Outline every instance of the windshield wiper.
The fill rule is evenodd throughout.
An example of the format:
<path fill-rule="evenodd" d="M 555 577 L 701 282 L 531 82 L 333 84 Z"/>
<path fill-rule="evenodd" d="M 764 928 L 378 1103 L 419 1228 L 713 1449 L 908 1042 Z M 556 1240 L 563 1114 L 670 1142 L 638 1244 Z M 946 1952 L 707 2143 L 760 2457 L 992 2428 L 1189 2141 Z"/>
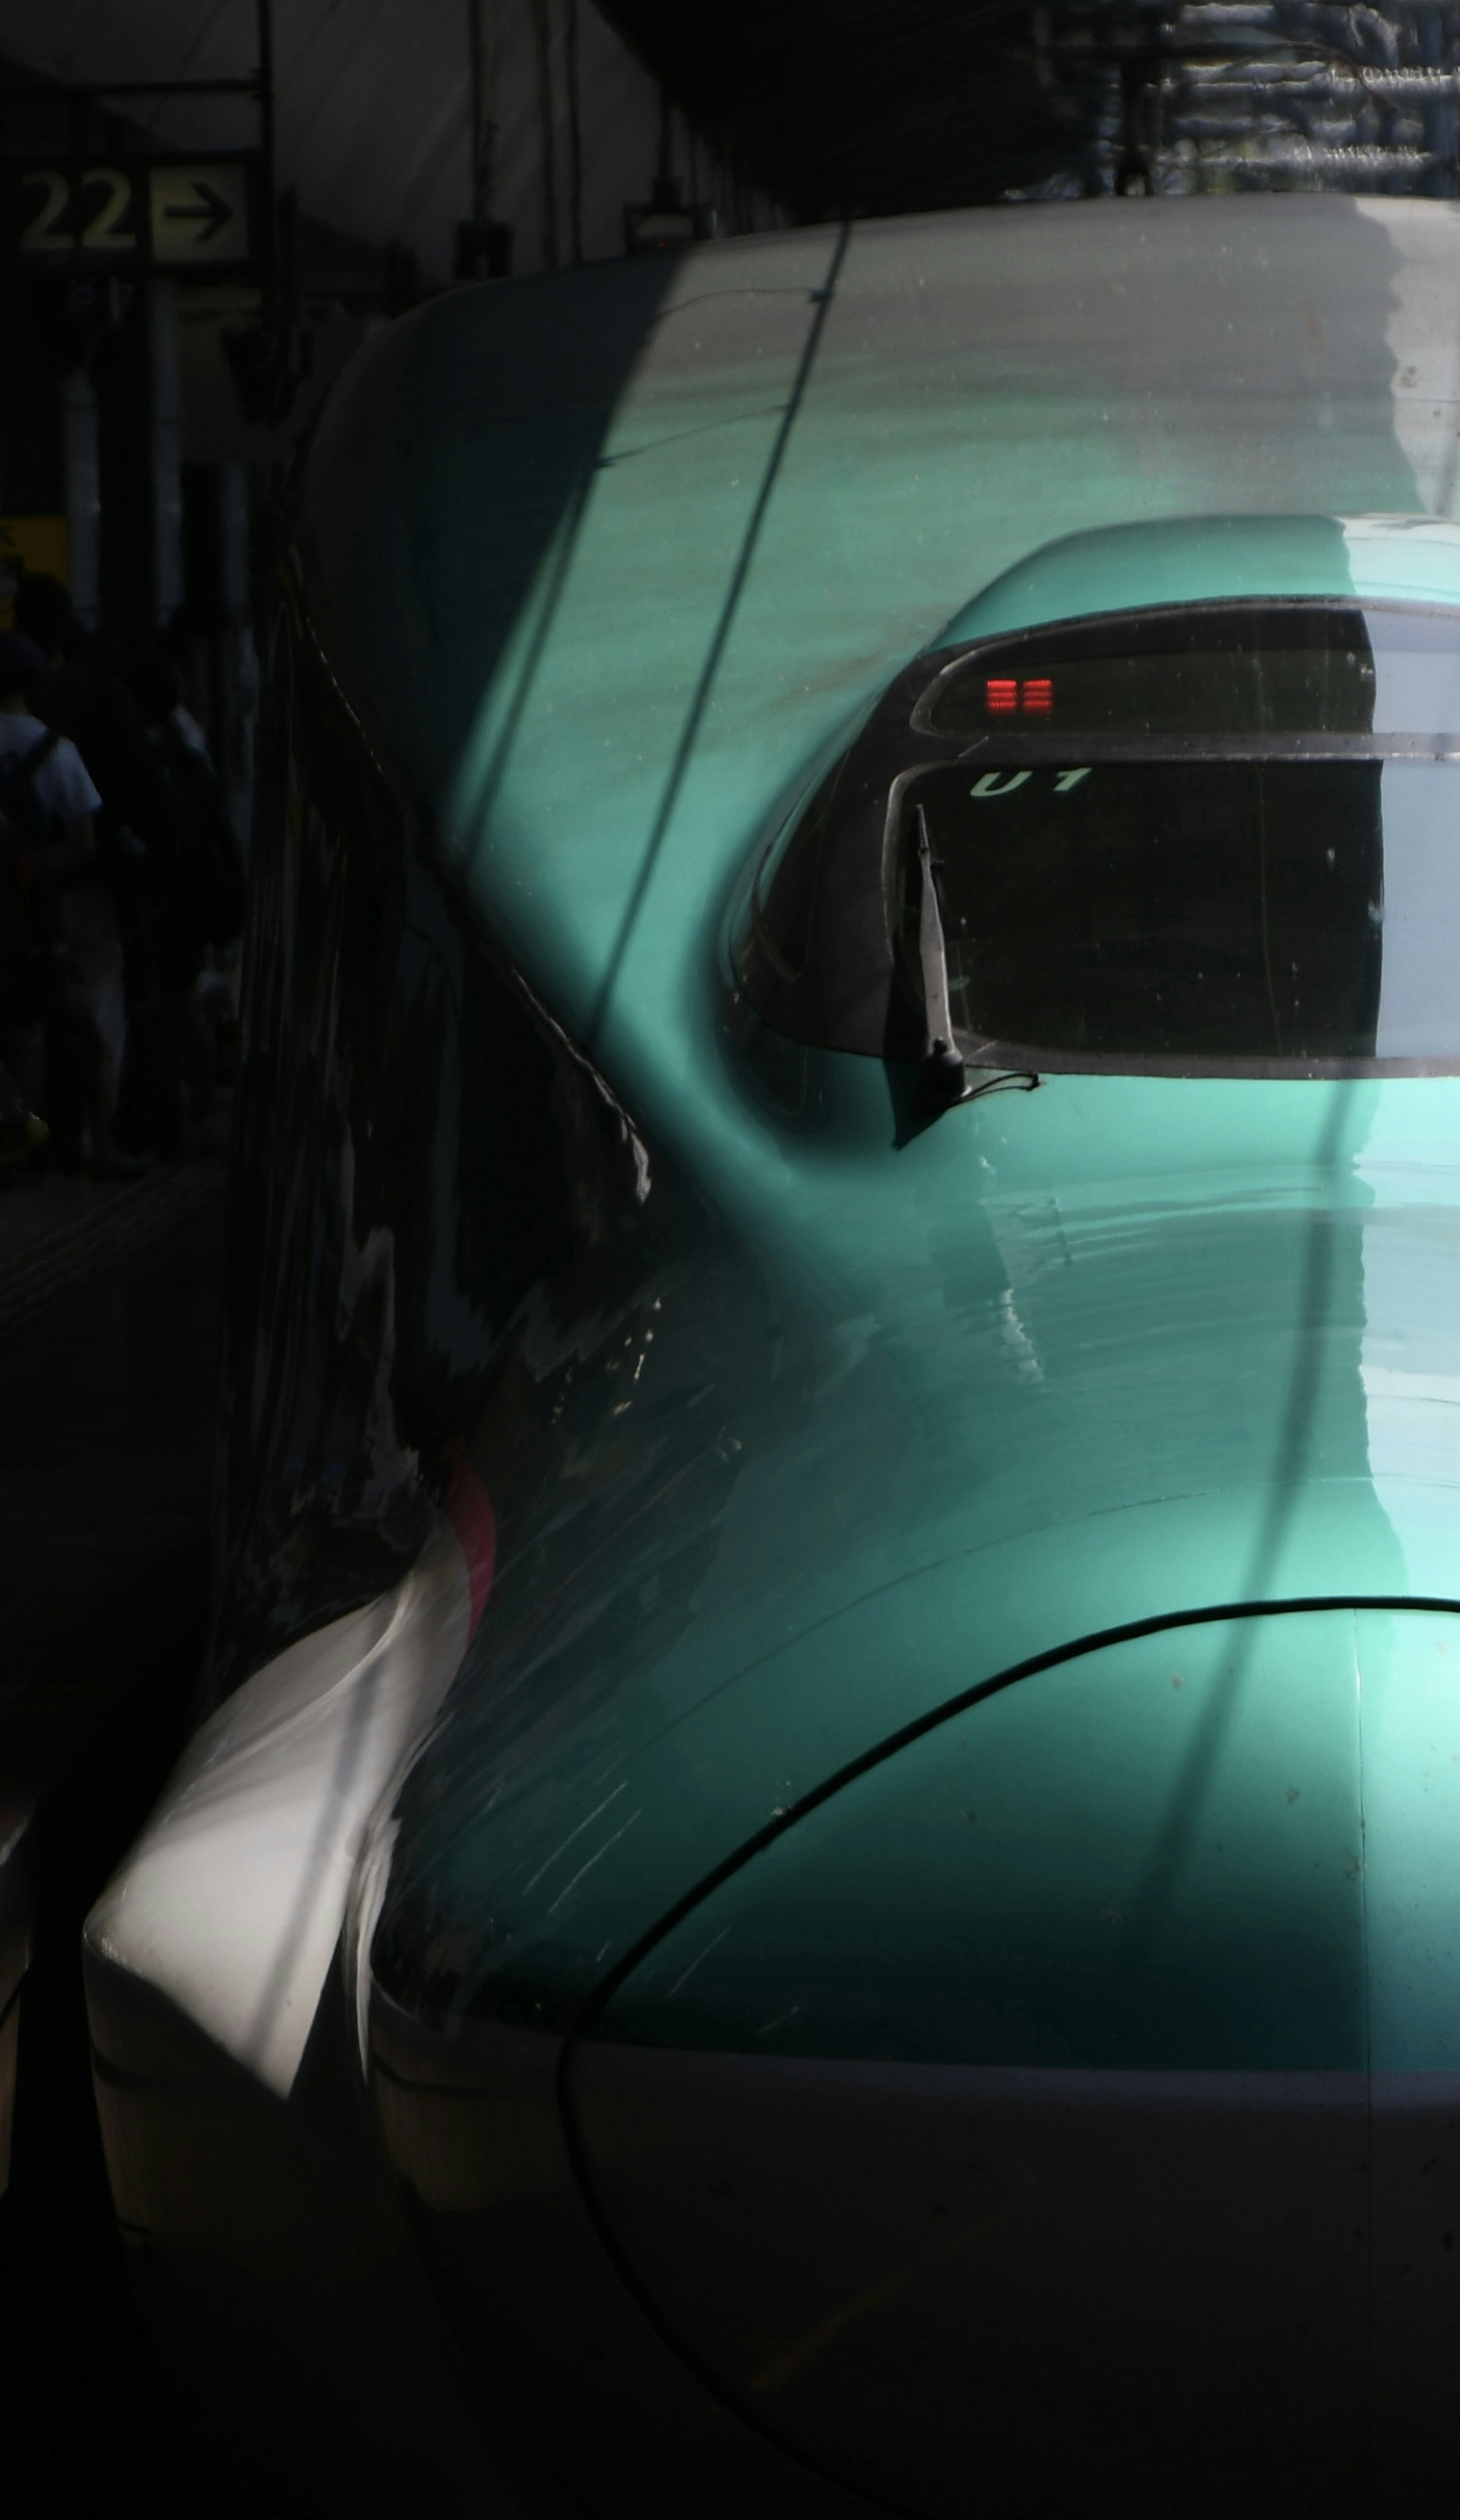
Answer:
<path fill-rule="evenodd" d="M 962 1102 L 968 1088 L 965 1061 L 954 1046 L 950 999 L 946 944 L 936 881 L 935 865 L 924 807 L 915 807 L 919 832 L 918 854 L 920 877 L 918 950 L 924 1021 L 924 1042 L 917 1101 L 925 1111 L 940 1111 Z"/>
<path fill-rule="evenodd" d="M 1040 1078 L 1031 1070 L 995 1072 L 976 1085 L 969 1082 L 966 1061 L 955 1047 L 950 998 L 947 950 L 937 884 L 935 861 L 924 807 L 915 806 L 919 832 L 918 855 L 920 878 L 918 951 L 924 1019 L 924 1044 L 914 1109 L 931 1118 L 960 1103 L 998 1090 L 1037 1090 Z"/>

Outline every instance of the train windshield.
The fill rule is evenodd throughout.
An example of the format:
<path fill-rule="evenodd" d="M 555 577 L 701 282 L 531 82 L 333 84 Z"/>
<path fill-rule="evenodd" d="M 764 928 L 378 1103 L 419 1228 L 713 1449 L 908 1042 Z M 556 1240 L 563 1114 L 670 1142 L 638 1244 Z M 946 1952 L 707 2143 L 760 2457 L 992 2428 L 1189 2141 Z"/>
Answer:
<path fill-rule="evenodd" d="M 972 1046 L 1062 1054 L 1081 1062 L 1213 1061 L 1220 1064 L 1460 1059 L 1460 767 L 1434 760 L 1252 762 L 1205 760 L 938 768 L 907 790 L 907 819 L 930 837 L 940 894 L 953 1021 Z"/>
<path fill-rule="evenodd" d="M 737 980 L 747 1003 L 772 1026 L 800 1039 L 913 1062 L 950 1021 L 960 1057 L 977 1063 L 1179 1073 L 1294 1074 L 1356 1068 L 1460 1069 L 1460 608 L 1301 597 L 1169 605 L 1027 628 L 912 661 L 764 856 L 738 933 Z M 936 887 L 938 921 L 925 918 L 927 881 Z"/>

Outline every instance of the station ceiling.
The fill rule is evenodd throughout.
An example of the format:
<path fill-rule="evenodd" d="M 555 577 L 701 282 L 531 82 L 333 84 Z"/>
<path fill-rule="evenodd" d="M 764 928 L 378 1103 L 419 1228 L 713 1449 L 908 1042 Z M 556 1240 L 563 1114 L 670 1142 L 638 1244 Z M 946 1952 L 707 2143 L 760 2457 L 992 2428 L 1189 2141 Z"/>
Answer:
<path fill-rule="evenodd" d="M 450 224 L 469 208 L 465 0 L 273 0 L 279 181 L 298 187 L 307 209 L 351 236 L 376 243 L 399 237 L 417 246 L 427 263 L 449 268 Z M 0 56 L 46 79 L 86 85 L 117 80 L 215 80 L 249 76 L 259 61 L 256 0 L 0 0 Z M 130 115 L 145 137 L 199 155 L 257 143 L 258 117 L 251 101 L 196 95 L 130 101 Z"/>
<path fill-rule="evenodd" d="M 794 221 L 933 209 L 1033 194 L 1128 189 L 1130 157 L 1144 155 L 1154 192 L 1295 182 L 1314 186 L 1460 193 L 1460 0 L 1342 7 L 1325 0 L 739 0 L 714 11 L 676 0 L 597 0 L 598 10 L 740 181 Z M 597 113 L 586 158 L 612 201 L 604 238 L 621 235 L 623 203 L 642 194 L 652 167 L 655 98 L 636 63 L 588 48 L 591 22 L 610 44 L 597 11 L 581 0 L 271 0 L 277 84 L 279 173 L 316 219 L 380 248 L 397 239 L 415 248 L 431 282 L 450 277 L 453 229 L 472 201 L 468 24 L 499 46 L 517 42 L 492 142 L 502 193 L 535 194 L 543 149 L 536 51 L 566 61 L 584 38 L 581 105 Z M 240 75 L 257 60 L 258 0 L 0 0 L 0 54 L 53 80 Z M 194 97 L 145 110 L 158 136 L 199 152 L 250 137 L 235 108 Z M 503 203 L 491 215 L 524 221 L 524 209 Z"/>
<path fill-rule="evenodd" d="M 1327 0 L 740 0 L 721 11 L 686 10 L 682 0 L 602 0 L 608 15 L 702 126 L 799 220 L 931 209 L 1030 195 L 1120 190 L 1346 189 L 1451 195 L 1460 191 L 1455 100 L 1460 93 L 1460 8 L 1451 0 L 1394 0 L 1392 6 L 1336 7 Z"/>
<path fill-rule="evenodd" d="M 682 0 L 605 0 L 606 13 L 679 98 L 691 121 L 717 135 L 796 220 L 938 207 L 998 198 L 1010 186 L 1045 178 L 1064 161 L 1068 143 L 1040 81 L 1031 34 L 1034 12 L 1025 0 L 737 0 L 733 8 L 713 13 L 683 8 Z"/>

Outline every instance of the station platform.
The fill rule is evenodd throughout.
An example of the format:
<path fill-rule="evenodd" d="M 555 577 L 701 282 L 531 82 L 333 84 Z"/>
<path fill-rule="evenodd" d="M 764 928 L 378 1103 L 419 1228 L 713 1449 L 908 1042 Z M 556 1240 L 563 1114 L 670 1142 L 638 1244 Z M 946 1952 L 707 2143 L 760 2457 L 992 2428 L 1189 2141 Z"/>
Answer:
<path fill-rule="evenodd" d="M 83 1173 L 0 1174 L 0 1342 L 53 1305 L 152 1245 L 190 1217 L 221 1201 L 230 1114 L 224 1099 L 206 1120 L 191 1125 L 181 1155 L 154 1166 L 133 1182 L 100 1180 Z"/>
<path fill-rule="evenodd" d="M 208 1529 L 222 1267 L 224 1148 L 221 1127 L 182 1158 L 123 1186 L 53 1177 L 0 1193 L 0 1962 L 9 1949 L 9 2049 L 15 2109 L 8 2184 L 0 2198 L 0 2476 L 17 2509 L 230 2516 L 237 2509 L 226 2475 L 199 2473 L 151 2374 L 112 2217 L 93 2100 L 80 1967 L 81 1920 L 155 1799 L 186 1735 L 208 1626 Z"/>

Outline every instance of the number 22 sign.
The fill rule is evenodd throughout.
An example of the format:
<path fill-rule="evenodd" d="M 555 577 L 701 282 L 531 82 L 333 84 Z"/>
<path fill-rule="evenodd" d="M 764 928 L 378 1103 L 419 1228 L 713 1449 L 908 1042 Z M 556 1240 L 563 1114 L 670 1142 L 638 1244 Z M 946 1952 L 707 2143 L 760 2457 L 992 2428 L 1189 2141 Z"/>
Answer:
<path fill-rule="evenodd" d="M 77 171 L 49 167 L 28 167 L 19 170 L 18 182 L 26 213 L 15 244 L 21 255 L 136 255 L 141 248 L 134 217 L 133 186 L 130 174 L 115 167 L 98 165 Z"/>
<path fill-rule="evenodd" d="M 250 210 L 256 176 L 250 155 L 197 163 L 171 159 L 101 163 L 10 161 L 1 169 L 6 191 L 4 229 L 6 255 L 12 267 L 38 275 L 65 267 L 118 270 L 159 265 L 179 270 L 192 266 L 245 268 L 250 265 Z"/>

